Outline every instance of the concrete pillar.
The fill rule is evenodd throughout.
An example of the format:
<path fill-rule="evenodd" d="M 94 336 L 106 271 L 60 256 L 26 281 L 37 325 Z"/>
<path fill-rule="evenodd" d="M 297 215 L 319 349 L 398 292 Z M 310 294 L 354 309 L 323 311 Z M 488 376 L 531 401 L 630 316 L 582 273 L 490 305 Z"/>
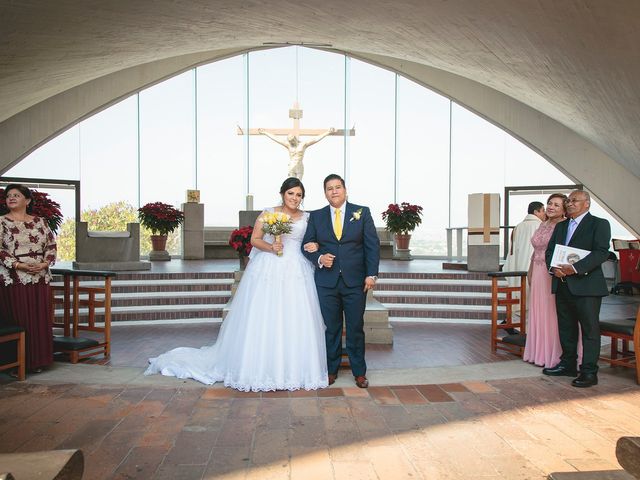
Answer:
<path fill-rule="evenodd" d="M 181 205 L 185 217 L 182 230 L 182 242 L 181 254 L 183 260 L 189 260 L 204 259 L 204 204 L 200 203 L 189 202 Z"/>

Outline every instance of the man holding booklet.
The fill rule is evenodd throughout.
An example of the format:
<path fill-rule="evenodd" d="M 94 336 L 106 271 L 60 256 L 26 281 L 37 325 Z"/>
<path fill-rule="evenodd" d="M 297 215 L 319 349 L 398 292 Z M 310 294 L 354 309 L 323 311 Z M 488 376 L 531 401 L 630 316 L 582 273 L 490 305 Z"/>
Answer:
<path fill-rule="evenodd" d="M 560 340 L 562 351 L 559 365 L 543 369 L 543 374 L 555 376 L 570 376 L 577 377 L 571 382 L 574 387 L 589 387 L 598 384 L 597 373 L 600 344 L 599 316 L 602 298 L 609 294 L 601 265 L 608 259 L 611 234 L 609 221 L 589 214 L 590 196 L 586 191 L 576 190 L 569 195 L 566 208 L 568 219 L 557 224 L 549 242 L 546 252 L 546 260 L 549 271 L 554 277 L 552 281 L 552 291 L 556 296 L 556 305 Z M 577 353 L 579 324 L 582 332 L 583 357 L 578 376 L 577 361 Z"/>

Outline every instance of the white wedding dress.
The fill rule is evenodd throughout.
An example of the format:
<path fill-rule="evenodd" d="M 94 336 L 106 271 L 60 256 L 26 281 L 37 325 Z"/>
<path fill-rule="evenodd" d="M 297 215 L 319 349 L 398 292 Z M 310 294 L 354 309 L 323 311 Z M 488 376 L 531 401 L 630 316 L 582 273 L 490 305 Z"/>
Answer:
<path fill-rule="evenodd" d="M 283 256 L 253 249 L 250 260 L 232 302 L 230 311 L 223 323 L 216 344 L 200 348 L 177 348 L 150 360 L 146 375 L 159 373 L 180 378 L 191 378 L 206 384 L 224 382 L 225 386 L 244 391 L 311 390 L 328 386 L 324 325 L 314 281 L 314 266 L 301 254 L 301 244 L 306 228 L 309 214 L 305 212 L 300 220 L 293 223 L 292 233 L 282 236 Z M 264 240 L 271 243 L 274 238 L 266 234 Z"/>

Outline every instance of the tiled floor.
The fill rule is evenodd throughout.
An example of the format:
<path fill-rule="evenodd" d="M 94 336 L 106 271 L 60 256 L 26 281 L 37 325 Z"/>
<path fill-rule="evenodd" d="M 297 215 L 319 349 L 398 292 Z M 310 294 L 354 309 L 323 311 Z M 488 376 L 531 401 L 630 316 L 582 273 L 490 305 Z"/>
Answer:
<path fill-rule="evenodd" d="M 165 388 L 92 385 L 13 383 L 0 388 L 0 452 L 31 451 L 61 448 L 82 448 L 86 458 L 85 479 L 402 479 L 543 479 L 550 473 L 620 469 L 615 459 L 615 441 L 622 435 L 640 435 L 640 390 L 630 381 L 606 374 L 599 386 L 584 391 L 569 387 L 568 379 L 532 378 L 415 386 L 329 389 L 317 392 L 277 392 L 259 395 L 217 388 Z"/>
<path fill-rule="evenodd" d="M 472 364 L 511 360 L 516 357 L 506 354 L 491 354 L 489 350 L 490 325 L 467 325 L 400 323 L 394 325 L 394 345 L 367 345 L 366 357 L 369 369 L 374 370 L 394 368 L 409 368 Z M 108 365 L 144 367 L 149 359 L 177 346 L 199 347 L 214 343 L 219 331 L 219 324 L 201 324 L 120 326 L 112 327 L 112 337 L 113 351 Z M 93 363 L 104 363 L 101 357 L 96 357 Z"/>

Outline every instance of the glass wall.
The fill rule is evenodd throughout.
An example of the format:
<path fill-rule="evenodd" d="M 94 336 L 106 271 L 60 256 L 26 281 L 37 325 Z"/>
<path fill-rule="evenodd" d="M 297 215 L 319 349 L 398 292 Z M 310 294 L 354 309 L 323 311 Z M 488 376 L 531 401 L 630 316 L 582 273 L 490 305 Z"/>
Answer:
<path fill-rule="evenodd" d="M 244 138 L 236 132 L 239 126 L 246 126 L 246 113 L 244 80 L 245 76 L 245 56 L 239 56 L 200 67 L 196 70 L 197 95 L 197 187 L 201 193 L 201 201 L 205 206 L 205 225 L 234 226 L 238 223 L 238 211 L 245 208 L 245 194 L 247 190 L 247 170 Z"/>
<path fill-rule="evenodd" d="M 449 225 L 449 201 L 450 183 L 449 179 L 450 127 L 450 105 L 449 100 L 404 78 L 398 77 L 397 152 L 397 200 L 419 205 L 423 207 L 423 221 L 413 234 L 411 242 L 411 249 L 427 255 L 446 255 L 446 245 L 443 241 L 443 233 Z"/>
<path fill-rule="evenodd" d="M 349 119 L 348 128 L 355 127 L 355 136 L 348 138 L 347 165 L 346 177 L 349 199 L 355 203 L 369 206 L 377 226 L 384 227 L 380 212 L 385 210 L 389 203 L 395 202 L 396 186 L 395 170 L 396 156 L 396 126 L 395 101 L 396 77 L 393 73 L 360 61 L 352 59 L 348 63 L 349 67 L 348 102 Z"/>
<path fill-rule="evenodd" d="M 280 129 L 278 140 L 285 142 L 287 130 L 295 126 L 289 112 L 296 104 L 302 111 L 301 128 L 323 132 L 330 128 L 356 130 L 353 136 L 332 135 L 307 148 L 304 155 L 305 209 L 315 209 L 325 204 L 321 180 L 331 172 L 345 176 L 350 201 L 369 206 L 379 227 L 385 227 L 380 214 L 391 203 L 407 202 L 424 206 L 423 224 L 413 233 L 412 250 L 413 255 L 445 256 L 446 252 L 446 228 L 467 226 L 467 194 L 477 192 L 496 192 L 503 196 L 505 186 L 572 184 L 569 179 L 537 153 L 496 126 L 446 98 L 393 72 L 335 53 L 299 47 L 289 47 L 255 51 L 190 70 L 144 90 L 79 123 L 42 146 L 4 174 L 8 176 L 80 180 L 82 185 L 82 210 L 95 209 L 120 200 L 136 208 L 149 201 L 160 201 L 178 206 L 185 200 L 185 190 L 199 188 L 205 208 L 205 225 L 212 226 L 237 227 L 238 211 L 245 208 L 246 195 L 253 194 L 255 210 L 280 203 L 278 190 L 288 171 L 289 153 L 286 147 L 259 133 L 258 128 Z M 535 196 L 512 197 L 510 223 L 520 221 L 526 213 L 526 204 L 533 199 L 545 201 Z M 625 229 L 613 220 L 614 237 L 629 237 Z M 611 219 L 595 202 L 593 212 Z M 64 206 L 66 216 L 74 216 L 73 207 Z M 308 142 L 314 135 L 302 135 L 301 142 Z"/>

